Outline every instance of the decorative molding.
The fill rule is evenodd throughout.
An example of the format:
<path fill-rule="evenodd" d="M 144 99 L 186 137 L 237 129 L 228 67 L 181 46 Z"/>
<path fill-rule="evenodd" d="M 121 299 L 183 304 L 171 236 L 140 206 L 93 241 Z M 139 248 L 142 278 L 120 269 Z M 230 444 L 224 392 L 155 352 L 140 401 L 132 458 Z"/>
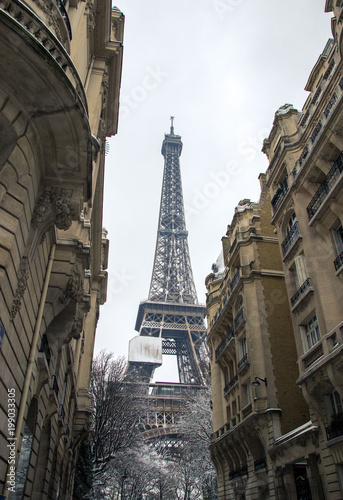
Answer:
<path fill-rule="evenodd" d="M 95 21 L 95 17 L 96 11 L 95 9 L 93 0 L 87 0 L 86 4 L 85 11 L 87 15 L 87 20 L 88 34 L 91 34 L 92 31 L 94 31 L 96 23 Z"/>
<path fill-rule="evenodd" d="M 72 273 L 64 290 L 59 298 L 59 303 L 66 304 L 69 300 L 73 300 L 79 303 L 82 299 L 84 290 L 83 284 L 81 282 L 81 274 L 78 266 L 75 264 L 72 269 Z"/>
<path fill-rule="evenodd" d="M 51 213 L 53 214 L 55 220 L 54 222 L 57 228 L 62 230 L 66 230 L 70 228 L 73 220 L 74 212 L 70 201 L 67 199 L 71 197 L 71 191 L 63 188 L 53 187 L 47 186 L 37 201 L 32 218 L 32 226 L 37 229 L 41 226 L 45 218 Z"/>
<path fill-rule="evenodd" d="M 23 296 L 27 287 L 27 282 L 29 275 L 29 269 L 28 262 L 27 258 L 23 258 L 19 268 L 18 275 L 17 286 L 10 313 L 10 317 L 12 322 L 21 308 Z"/>
<path fill-rule="evenodd" d="M 106 70 L 103 75 L 102 84 L 101 82 L 102 94 L 102 108 L 104 109 L 106 106 L 108 98 L 109 82 L 109 74 Z"/>
<path fill-rule="evenodd" d="M 60 14 L 57 5 L 53 2 L 46 3 L 40 0 L 33 0 L 39 9 L 45 14 L 47 21 L 47 26 L 52 26 L 56 36 L 59 41 L 64 45 L 65 40 L 63 40 L 61 32 L 57 22 L 57 18 Z"/>
<path fill-rule="evenodd" d="M 72 327 L 70 334 L 71 338 L 69 339 L 70 341 L 72 337 L 73 338 L 77 340 L 81 337 L 81 333 L 83 329 L 83 323 L 85 314 L 82 308 L 78 306 L 77 309 Z"/>

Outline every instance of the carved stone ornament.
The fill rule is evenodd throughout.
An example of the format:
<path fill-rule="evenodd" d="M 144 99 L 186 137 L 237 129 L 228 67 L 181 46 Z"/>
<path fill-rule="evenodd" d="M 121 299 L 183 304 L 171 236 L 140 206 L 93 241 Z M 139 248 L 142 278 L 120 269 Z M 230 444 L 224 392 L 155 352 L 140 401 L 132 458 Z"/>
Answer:
<path fill-rule="evenodd" d="M 117 40 L 117 32 L 119 25 L 118 19 L 112 18 L 111 22 L 112 28 L 111 39 L 115 41 Z"/>
<path fill-rule="evenodd" d="M 77 340 L 80 338 L 82 330 L 83 330 L 84 313 L 82 309 L 83 308 L 78 307 L 72 327 L 71 332 L 71 338 L 73 338 Z"/>
<path fill-rule="evenodd" d="M 106 106 L 108 98 L 109 80 L 109 75 L 107 71 L 105 71 L 103 77 L 101 86 L 102 88 L 102 108 L 104 109 Z"/>
<path fill-rule="evenodd" d="M 88 14 L 87 22 L 88 26 L 88 33 L 90 33 L 94 30 L 95 26 L 95 11 L 94 2 L 91 0 L 87 0 L 86 5 L 86 11 Z"/>
<path fill-rule="evenodd" d="M 104 119 L 102 117 L 99 122 L 98 133 L 98 140 L 101 145 L 101 151 L 104 155 L 105 152 L 106 136 L 106 123 Z"/>
<path fill-rule="evenodd" d="M 72 273 L 64 290 L 59 298 L 60 303 L 66 304 L 68 300 L 74 300 L 78 302 L 82 300 L 83 292 L 84 292 L 83 285 L 81 282 L 81 274 L 79 269 L 77 265 L 73 265 Z"/>
<path fill-rule="evenodd" d="M 10 317 L 12 321 L 13 321 L 20 309 L 22 304 L 22 299 L 25 292 L 27 286 L 27 282 L 29 275 L 28 261 L 25 257 L 22 262 L 19 269 L 18 273 L 18 277 L 17 286 L 10 313 Z"/>
<path fill-rule="evenodd" d="M 70 202 L 68 199 L 71 195 L 70 190 L 54 187 L 47 186 L 44 190 L 42 194 L 39 198 L 36 204 L 32 219 L 32 226 L 38 229 L 49 213 L 53 213 L 55 221 L 55 224 L 58 229 L 65 230 L 69 229 L 72 223 L 74 212 Z"/>
<path fill-rule="evenodd" d="M 54 2 L 48 3 L 46 3 L 40 0 L 34 0 L 34 3 L 43 11 L 47 18 L 47 22 L 48 26 L 53 26 L 56 36 L 61 43 L 63 43 L 63 40 L 61 32 L 57 22 L 56 17 L 58 14 L 58 9 Z"/>

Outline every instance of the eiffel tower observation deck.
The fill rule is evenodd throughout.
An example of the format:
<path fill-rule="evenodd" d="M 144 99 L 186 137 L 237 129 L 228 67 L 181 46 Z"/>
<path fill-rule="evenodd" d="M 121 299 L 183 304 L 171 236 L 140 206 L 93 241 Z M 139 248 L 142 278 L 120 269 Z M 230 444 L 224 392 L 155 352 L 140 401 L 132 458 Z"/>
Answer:
<path fill-rule="evenodd" d="M 179 381 L 172 390 L 177 392 L 177 385 L 200 386 L 204 383 L 201 365 L 206 352 L 206 328 L 204 323 L 205 307 L 198 302 L 190 260 L 184 210 L 180 166 L 180 157 L 182 150 L 181 136 L 174 134 L 173 117 L 171 117 L 170 134 L 165 134 L 161 152 L 164 158 L 164 171 L 155 257 L 148 299 L 140 302 L 135 328 L 140 334 L 131 340 L 129 348 L 129 366 L 136 369 L 150 381 L 156 368 L 162 365 L 162 354 L 176 356 Z M 163 389 L 154 387 L 153 391 L 161 393 Z M 170 386 L 169 382 L 165 387 Z"/>

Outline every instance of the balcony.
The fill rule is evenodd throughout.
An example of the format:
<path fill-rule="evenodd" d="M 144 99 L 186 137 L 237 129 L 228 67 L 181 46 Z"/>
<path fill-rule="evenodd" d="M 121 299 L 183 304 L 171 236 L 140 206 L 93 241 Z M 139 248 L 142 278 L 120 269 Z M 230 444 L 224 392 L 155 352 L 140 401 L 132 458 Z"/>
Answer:
<path fill-rule="evenodd" d="M 254 470 L 257 472 L 263 470 L 264 470 L 268 467 L 267 466 L 266 458 L 262 458 L 260 459 L 255 461 L 254 464 Z"/>
<path fill-rule="evenodd" d="M 307 297 L 310 292 L 313 292 L 313 287 L 312 289 L 310 278 L 307 278 L 303 284 L 301 286 L 291 298 L 291 308 L 292 312 L 296 309 L 301 302 Z"/>
<path fill-rule="evenodd" d="M 300 234 L 298 222 L 296 220 L 281 245 L 284 259 L 293 247 L 295 242 L 297 241 Z"/>
<path fill-rule="evenodd" d="M 324 353 L 323 349 L 323 345 L 322 343 L 318 343 L 318 345 L 316 345 L 307 353 L 306 354 L 302 359 L 303 365 L 305 370 L 308 368 L 315 362 L 320 358 L 322 357 Z"/>
<path fill-rule="evenodd" d="M 340 413 L 333 416 L 333 420 L 331 424 L 330 425 L 326 427 L 326 432 L 328 442 L 329 441 L 339 437 L 343 436 L 343 414 L 341 413 Z"/>
<path fill-rule="evenodd" d="M 240 360 L 238 363 L 238 373 L 242 371 L 249 363 L 248 354 L 246 353 Z"/>
<path fill-rule="evenodd" d="M 236 287 L 238 283 L 240 278 L 240 273 L 238 268 L 235 274 L 232 279 L 231 283 L 230 284 L 230 293 L 232 294 Z"/>
<path fill-rule="evenodd" d="M 236 375 L 225 385 L 224 390 L 224 396 L 228 394 L 235 385 L 237 384 L 238 380 L 238 375 Z"/>
<path fill-rule="evenodd" d="M 245 465 L 244 467 L 238 468 L 231 471 L 230 470 L 229 477 L 230 482 L 231 480 L 239 478 L 243 476 L 248 475 L 248 469 Z"/>
<path fill-rule="evenodd" d="M 343 170 L 343 152 L 341 152 L 339 156 L 328 173 L 326 177 L 319 187 L 307 208 L 308 217 L 310 221 L 315 216 L 323 202 L 332 191 L 334 186 L 341 177 Z"/>
<path fill-rule="evenodd" d="M 243 322 L 245 319 L 243 306 L 239 311 L 235 318 L 234 319 L 234 328 L 236 332 L 240 326 Z"/>
<path fill-rule="evenodd" d="M 313 144 L 316 140 L 317 139 L 320 132 L 322 128 L 322 124 L 321 119 L 317 124 L 310 138 L 312 143 Z"/>
<path fill-rule="evenodd" d="M 301 169 L 305 160 L 308 155 L 309 151 L 309 149 L 308 145 L 306 145 L 296 163 L 292 171 L 293 179 L 295 179 L 298 173 Z"/>
<path fill-rule="evenodd" d="M 343 250 L 335 260 L 334 262 L 335 270 L 338 271 L 343 265 Z"/>
<path fill-rule="evenodd" d="M 336 103 L 338 99 L 336 92 L 334 92 L 329 102 L 324 111 L 324 114 L 326 118 L 328 118 L 330 114 L 332 109 Z"/>
<path fill-rule="evenodd" d="M 230 276 L 227 277 L 227 278 L 221 285 L 220 295 L 222 296 L 227 290 L 228 292 L 222 300 L 220 305 L 210 324 L 210 333 L 214 327 L 221 316 L 226 307 L 226 306 L 235 290 L 241 278 L 240 269 L 238 268 L 235 273 L 230 282 L 229 280 Z M 216 293 L 213 297 L 213 301 L 218 298 L 218 290 Z M 212 302 L 207 298 L 207 306 Z"/>
<path fill-rule="evenodd" d="M 225 349 L 227 345 L 228 345 L 230 341 L 234 336 L 234 331 L 233 327 L 230 327 L 229 331 L 226 334 L 215 351 L 215 357 L 216 361 L 217 361 L 219 357 Z"/>
<path fill-rule="evenodd" d="M 288 184 L 288 177 L 287 175 L 277 190 L 271 202 L 273 210 L 273 215 L 275 215 L 286 195 L 289 189 Z"/>

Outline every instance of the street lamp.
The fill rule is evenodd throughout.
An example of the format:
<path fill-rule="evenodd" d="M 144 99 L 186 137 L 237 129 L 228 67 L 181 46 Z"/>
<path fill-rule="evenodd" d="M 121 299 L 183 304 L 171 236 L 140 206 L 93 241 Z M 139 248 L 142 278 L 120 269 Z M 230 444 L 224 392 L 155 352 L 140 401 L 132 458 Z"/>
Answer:
<path fill-rule="evenodd" d="M 260 381 L 264 382 L 267 387 L 267 378 L 261 378 L 256 376 L 254 380 L 251 384 L 251 385 L 255 387 L 260 386 L 260 382 L 258 381 Z"/>

